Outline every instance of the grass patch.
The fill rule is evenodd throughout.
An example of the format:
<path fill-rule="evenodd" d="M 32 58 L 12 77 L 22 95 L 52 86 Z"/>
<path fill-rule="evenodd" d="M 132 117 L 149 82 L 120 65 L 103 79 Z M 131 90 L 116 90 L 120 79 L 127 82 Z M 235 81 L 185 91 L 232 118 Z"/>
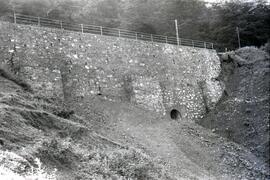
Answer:
<path fill-rule="evenodd" d="M 72 173 L 72 179 L 85 180 L 83 179 L 104 180 L 176 180 L 173 176 L 169 174 L 165 163 L 158 159 L 151 157 L 143 152 L 142 150 L 135 148 L 119 148 L 107 147 L 103 148 L 95 146 L 88 147 L 93 142 L 89 141 L 86 146 L 79 143 L 79 145 L 69 138 L 61 139 L 57 138 L 47 142 L 39 150 L 37 155 L 43 163 L 48 165 L 61 171 L 67 171 Z"/>
<path fill-rule="evenodd" d="M 175 179 L 168 174 L 164 164 L 161 163 L 161 161 L 156 160 L 142 152 L 141 150 L 132 148 L 127 149 L 102 150 L 99 149 L 92 151 L 88 154 L 85 162 L 83 167 L 87 167 L 86 169 L 82 168 L 79 172 L 86 172 L 80 174 L 79 178 L 86 179 L 115 179 L 146 180 L 171 180 Z"/>

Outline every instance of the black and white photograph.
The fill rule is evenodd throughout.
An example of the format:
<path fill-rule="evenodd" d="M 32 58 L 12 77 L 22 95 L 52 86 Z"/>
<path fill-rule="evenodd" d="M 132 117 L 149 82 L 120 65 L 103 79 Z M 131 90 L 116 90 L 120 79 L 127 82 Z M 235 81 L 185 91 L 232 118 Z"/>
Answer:
<path fill-rule="evenodd" d="M 0 0 L 0 180 L 270 180 L 270 0 Z"/>

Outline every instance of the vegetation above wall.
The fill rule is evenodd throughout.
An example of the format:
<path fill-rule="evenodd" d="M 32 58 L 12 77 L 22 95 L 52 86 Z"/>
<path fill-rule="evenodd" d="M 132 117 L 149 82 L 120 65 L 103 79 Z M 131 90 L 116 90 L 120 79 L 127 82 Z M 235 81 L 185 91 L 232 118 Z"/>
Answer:
<path fill-rule="evenodd" d="M 52 18 L 73 22 L 89 24 L 93 24 L 111 27 L 126 28 L 131 30 L 168 35 L 175 35 L 174 19 L 178 19 L 179 23 L 179 32 L 181 37 L 215 42 L 219 48 L 225 48 L 234 49 L 238 47 L 236 27 L 239 27 L 242 46 L 251 45 L 260 46 L 266 43 L 269 38 L 270 26 L 270 8 L 266 1 L 258 0 L 251 2 L 234 1 L 221 4 L 214 4 L 210 5 L 200 0 L 176 0 L 172 1 L 166 0 L 128 0 L 124 1 L 118 0 L 104 0 L 90 1 L 82 0 L 78 1 L 70 0 L 57 0 L 59 1 L 49 0 L 42 1 L 36 0 L 26 0 L 22 1 L 18 0 L 13 1 L 9 0 L 0 0 L 0 16 L 4 16 L 8 14 L 12 14 L 13 10 L 19 13 Z"/>

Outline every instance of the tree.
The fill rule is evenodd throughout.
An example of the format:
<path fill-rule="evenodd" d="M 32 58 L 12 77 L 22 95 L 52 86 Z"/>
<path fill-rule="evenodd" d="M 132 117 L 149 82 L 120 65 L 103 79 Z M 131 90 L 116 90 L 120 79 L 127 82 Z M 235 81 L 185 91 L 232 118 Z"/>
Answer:
<path fill-rule="evenodd" d="M 5 15 L 9 13 L 10 12 L 12 12 L 12 8 L 9 3 L 9 1 L 4 0 L 0 0 L 0 17 Z"/>
<path fill-rule="evenodd" d="M 238 47 L 236 30 L 236 27 L 239 27 L 242 46 L 252 45 L 259 46 L 265 44 L 270 37 L 270 10 L 269 6 L 263 1 L 259 1 L 251 3 L 245 3 L 237 1 L 235 2 L 231 2 L 221 6 L 214 7 L 214 11 L 218 14 L 218 19 L 213 23 L 212 28 L 212 40 L 220 44 L 224 47 L 228 47 L 229 48 L 234 49 Z"/>
<path fill-rule="evenodd" d="M 46 1 L 28 1 L 24 3 L 21 7 L 16 9 L 16 11 L 18 11 L 23 14 L 27 15 L 38 16 L 43 16 L 43 18 L 46 14 L 46 9 L 48 9 L 48 7 Z"/>
<path fill-rule="evenodd" d="M 79 24 L 94 24 L 100 26 L 105 26 L 115 28 L 121 28 L 148 33 L 165 35 L 170 36 L 175 36 L 174 20 L 177 19 L 179 23 L 179 31 L 180 37 L 214 42 L 216 47 L 234 49 L 238 47 L 236 28 L 239 27 L 242 46 L 251 45 L 260 46 L 267 42 L 270 37 L 270 7 L 265 0 L 257 0 L 254 2 L 248 2 L 237 0 L 232 1 L 221 4 L 215 4 L 207 7 L 205 2 L 200 0 L 115 0 L 97 0 L 93 1 L 85 0 L 45 0 L 41 1 L 33 0 L 24 1 L 12 0 L 0 0 L 0 15 L 4 16 L 11 12 L 14 7 L 16 12 L 36 16 L 45 16 L 51 18 Z"/>

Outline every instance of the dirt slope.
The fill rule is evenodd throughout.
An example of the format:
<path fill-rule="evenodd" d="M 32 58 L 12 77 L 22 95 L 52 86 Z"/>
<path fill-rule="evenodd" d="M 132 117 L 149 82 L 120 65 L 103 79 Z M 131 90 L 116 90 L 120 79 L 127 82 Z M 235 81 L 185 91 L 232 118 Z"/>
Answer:
<path fill-rule="evenodd" d="M 173 179 L 168 173 L 162 164 L 146 154 L 140 149 L 124 146 L 91 130 L 85 125 L 84 121 L 81 117 L 74 115 L 67 120 L 58 116 L 63 109 L 53 103 L 54 100 L 39 96 L 23 91 L 21 87 L 14 83 L 0 76 L 0 180 L 23 179 L 63 179 L 67 180 L 82 179 L 122 179 L 126 178 L 135 179 Z"/>
<path fill-rule="evenodd" d="M 265 179 L 269 178 L 269 173 L 267 165 L 257 159 L 254 155 L 244 148 L 221 137 L 216 135 L 202 127 L 194 123 L 173 121 L 169 119 L 163 118 L 127 103 L 111 102 L 97 98 L 85 100 L 78 106 L 82 114 L 88 114 L 84 112 L 89 112 L 89 104 L 95 104 L 95 111 L 111 120 L 106 122 L 106 119 L 99 119 L 99 123 L 90 123 L 96 125 L 95 127 L 99 132 L 116 140 L 123 144 L 134 145 L 141 147 L 151 154 L 160 158 L 168 164 L 170 172 L 179 179 L 252 179 L 254 178 Z"/>
<path fill-rule="evenodd" d="M 40 166 L 35 162 L 36 158 L 40 159 L 47 174 L 54 173 L 54 179 L 122 179 L 126 178 L 142 180 L 147 179 L 236 179 L 269 179 L 269 171 L 268 167 L 247 150 L 240 146 L 216 135 L 198 125 L 188 122 L 179 122 L 160 117 L 155 114 L 136 107 L 128 103 L 112 102 L 106 100 L 101 97 L 91 98 L 82 100 L 80 104 L 75 104 L 77 115 L 73 115 L 68 119 L 57 116 L 62 109 L 54 104 L 54 99 L 50 99 L 25 92 L 16 84 L 0 76 L 0 137 L 1 141 L 0 152 L 12 152 L 24 158 L 17 163 L 14 172 L 24 175 L 31 173 L 31 168 Z M 0 176 L 2 166 L 8 161 L 8 157 L 0 158 Z"/>
<path fill-rule="evenodd" d="M 223 55 L 222 60 L 222 74 L 220 78 L 225 84 L 225 88 L 226 92 L 223 98 L 214 110 L 207 115 L 200 123 L 204 126 L 213 130 L 218 134 L 219 134 L 250 149 L 251 152 L 269 164 L 269 137 L 270 97 L 270 57 L 268 53 L 254 47 L 247 47 Z"/>

